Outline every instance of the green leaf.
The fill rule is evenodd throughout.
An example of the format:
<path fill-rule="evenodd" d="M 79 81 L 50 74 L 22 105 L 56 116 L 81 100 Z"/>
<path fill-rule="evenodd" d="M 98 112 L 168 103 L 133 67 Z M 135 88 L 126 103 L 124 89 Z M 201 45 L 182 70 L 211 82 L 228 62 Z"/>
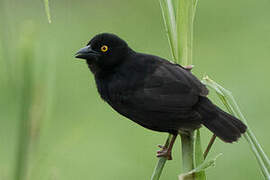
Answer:
<path fill-rule="evenodd" d="M 160 5 L 163 17 L 166 33 L 168 38 L 171 51 L 174 61 L 177 61 L 177 35 L 175 18 L 175 14 L 172 2 L 171 0 L 160 0 Z"/>
<path fill-rule="evenodd" d="M 30 152 L 31 152 L 32 139 L 31 134 L 31 121 L 32 119 L 31 114 L 31 110 L 33 106 L 34 82 L 34 55 L 33 46 L 35 41 L 33 38 L 34 32 L 34 28 L 33 23 L 29 21 L 24 23 L 22 30 L 22 34 L 20 39 L 19 39 L 21 63 L 21 67 L 22 71 L 18 71 L 21 73 L 19 78 L 22 78 L 17 81 L 21 83 L 16 84 L 16 88 L 20 90 L 20 99 L 18 104 L 20 105 L 20 121 L 19 128 L 18 145 L 16 155 L 16 164 L 14 176 L 16 180 L 26 180 L 29 172 L 30 162 L 29 160 L 31 156 Z"/>
<path fill-rule="evenodd" d="M 198 129 L 197 131 L 196 129 L 195 145 L 195 167 L 199 167 L 204 161 L 203 153 L 201 145 L 201 143 L 200 130 Z M 206 180 L 206 178 L 205 171 L 202 171 L 195 174 L 195 179 L 198 180 Z"/>
<path fill-rule="evenodd" d="M 177 29 L 178 39 L 177 40 L 178 44 L 177 45 L 178 49 L 177 60 L 181 61 L 183 66 L 192 65 L 192 59 L 193 39 L 193 21 L 195 13 L 195 9 L 194 4 L 195 6 L 194 0 L 178 0 L 177 9 L 177 17 L 176 15 Z"/>
<path fill-rule="evenodd" d="M 181 174 L 179 176 L 179 180 L 187 180 L 191 177 L 189 176 L 193 176 L 193 174 L 197 175 L 196 174 L 204 171 L 208 169 L 209 168 L 214 166 L 217 159 L 217 158 L 221 156 L 222 155 L 221 153 L 217 155 L 214 159 L 207 161 L 205 161 L 197 167 L 187 173 Z"/>

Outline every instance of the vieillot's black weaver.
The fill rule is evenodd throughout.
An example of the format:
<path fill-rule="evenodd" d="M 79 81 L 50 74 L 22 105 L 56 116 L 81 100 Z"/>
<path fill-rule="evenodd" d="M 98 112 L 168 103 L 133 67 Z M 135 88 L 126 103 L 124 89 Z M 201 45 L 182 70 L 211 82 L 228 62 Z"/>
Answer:
<path fill-rule="evenodd" d="M 155 56 L 136 52 L 129 47 L 126 42 L 115 35 L 107 33 L 101 33 L 92 38 L 85 48 L 83 48 L 76 53 L 76 58 L 85 59 L 89 68 L 94 75 L 98 91 L 102 99 L 106 101 L 111 107 L 119 113 L 144 127 L 155 131 L 166 132 L 173 134 L 175 139 L 179 131 L 190 131 L 199 128 L 202 124 L 206 127 L 222 140 L 230 143 L 235 141 L 246 131 L 246 127 L 240 120 L 225 112 L 215 105 L 207 98 L 208 90 L 191 72 L 178 64 L 174 64 L 162 58 Z M 171 159 L 171 150 L 174 140 L 168 149 L 159 152 L 157 156 L 167 156 Z"/>

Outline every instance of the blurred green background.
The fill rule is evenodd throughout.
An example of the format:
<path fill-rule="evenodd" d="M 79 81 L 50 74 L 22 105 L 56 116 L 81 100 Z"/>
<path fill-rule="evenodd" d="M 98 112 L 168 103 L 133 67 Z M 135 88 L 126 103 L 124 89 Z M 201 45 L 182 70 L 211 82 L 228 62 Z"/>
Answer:
<path fill-rule="evenodd" d="M 52 24 L 48 24 L 44 9 L 43 1 L 23 0 L 0 0 L 0 115 L 0 180 L 24 179 L 18 170 L 26 172 L 25 179 L 42 180 L 106 179 L 116 180 L 128 179 L 130 180 L 149 179 L 157 161 L 155 154 L 158 144 L 163 143 L 168 135 L 147 130 L 114 112 L 98 95 L 93 77 L 84 62 L 74 58 L 75 52 L 86 44 L 96 33 L 105 32 L 115 33 L 126 40 L 132 48 L 138 51 L 170 58 L 169 50 L 158 0 L 139 0 L 135 1 L 117 0 L 76 0 L 50 1 Z M 234 95 L 266 153 L 270 155 L 269 130 L 270 123 L 269 118 L 270 83 L 269 79 L 270 51 L 270 1 L 266 0 L 255 1 L 249 0 L 229 0 L 225 1 L 199 0 L 195 26 L 194 73 L 200 78 L 206 74 L 233 92 Z M 244 179 L 249 180 L 262 179 L 257 163 L 246 142 L 242 138 L 237 144 L 226 144 L 218 140 L 211 151 L 209 157 L 213 157 L 219 153 L 224 153 L 217 161 L 217 166 L 207 171 L 208 179 Z M 176 179 L 181 172 L 180 137 L 174 148 L 173 155 L 174 159 L 166 164 L 161 179 Z M 211 135 L 209 131 L 202 127 L 202 140 L 205 148 Z M 220 105 L 213 91 L 210 98 Z"/>

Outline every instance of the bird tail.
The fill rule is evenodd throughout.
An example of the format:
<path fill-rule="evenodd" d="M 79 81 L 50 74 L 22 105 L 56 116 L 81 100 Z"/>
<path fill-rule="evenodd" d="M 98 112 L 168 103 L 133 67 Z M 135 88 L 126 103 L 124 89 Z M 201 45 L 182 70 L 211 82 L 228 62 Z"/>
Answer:
<path fill-rule="evenodd" d="M 201 115 L 201 123 L 205 126 L 217 136 L 222 140 L 226 142 L 231 143 L 238 140 L 242 133 L 246 133 L 245 132 L 247 128 L 245 124 L 238 119 L 229 114 L 225 112 L 215 105 L 206 97 L 200 97 L 198 104 L 195 107 L 196 111 Z"/>

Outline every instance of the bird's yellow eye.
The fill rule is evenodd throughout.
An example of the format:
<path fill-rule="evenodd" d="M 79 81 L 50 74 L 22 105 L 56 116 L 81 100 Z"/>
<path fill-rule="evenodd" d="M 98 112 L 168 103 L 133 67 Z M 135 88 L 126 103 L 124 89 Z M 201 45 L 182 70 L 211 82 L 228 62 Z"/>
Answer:
<path fill-rule="evenodd" d="M 107 45 L 103 45 L 101 48 L 101 51 L 104 52 L 108 51 L 108 46 Z"/>

